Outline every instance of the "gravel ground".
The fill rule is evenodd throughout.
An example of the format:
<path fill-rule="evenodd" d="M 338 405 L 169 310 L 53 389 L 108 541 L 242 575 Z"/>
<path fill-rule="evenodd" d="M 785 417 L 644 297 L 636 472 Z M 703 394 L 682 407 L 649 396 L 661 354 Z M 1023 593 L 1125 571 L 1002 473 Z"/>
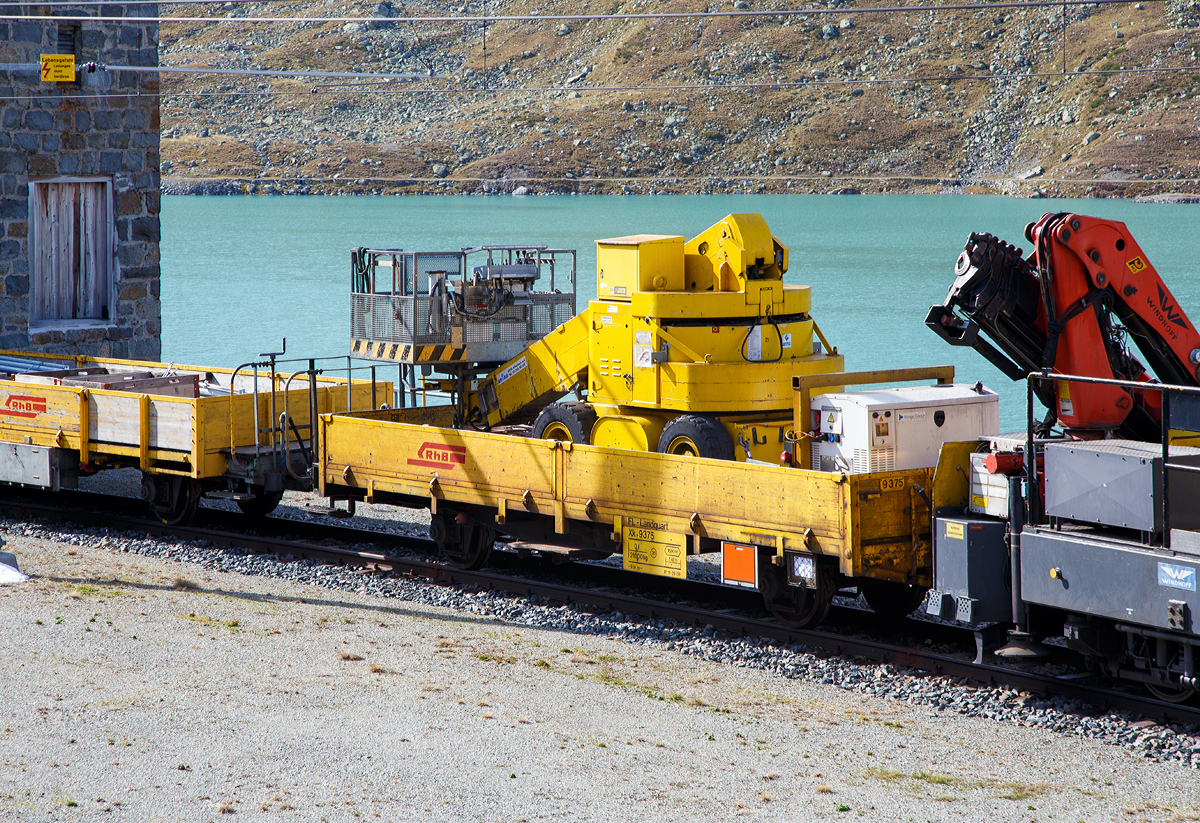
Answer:
<path fill-rule="evenodd" d="M 267 818 L 294 809 L 296 819 L 526 820 L 564 817 L 612 820 L 807 819 L 829 815 L 882 820 L 949 820 L 969 816 L 991 820 L 1175 820 L 1200 818 L 1200 787 L 1188 765 L 1200 765 L 1200 743 L 1187 731 L 1114 716 L 1086 717 L 1064 701 L 1044 701 L 1004 690 L 968 688 L 887 666 L 863 666 L 786 647 L 616 614 L 605 615 L 307 563 L 292 563 L 100 530 L 0 521 L 0 529 L 31 581 L 0 588 L 8 661 L 0 680 L 6 702 L 0 735 L 0 819 L 66 819 L 110 811 L 138 820 L 212 820 L 224 812 Z"/>

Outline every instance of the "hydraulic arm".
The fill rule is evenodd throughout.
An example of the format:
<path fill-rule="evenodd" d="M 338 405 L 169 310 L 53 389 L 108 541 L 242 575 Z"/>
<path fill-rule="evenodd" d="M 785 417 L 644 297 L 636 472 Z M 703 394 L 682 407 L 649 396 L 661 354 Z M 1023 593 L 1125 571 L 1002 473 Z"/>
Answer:
<path fill-rule="evenodd" d="M 1026 237 L 1035 247 L 1027 259 L 1019 249 L 989 234 L 972 234 L 955 268 L 956 278 L 943 305 L 932 306 L 925 323 L 950 344 L 973 347 L 1015 381 L 1035 371 L 1146 382 L 1155 379 L 1179 385 L 1200 385 L 1200 336 L 1123 223 L 1091 217 L 1050 213 L 1026 227 Z M 1157 440 L 1160 415 L 1158 394 L 1102 385 L 1061 382 L 1039 390 L 1039 397 L 1064 428 L 1079 436 L 1101 436 L 1114 431 L 1129 439 Z M 1130 337 L 1145 360 L 1146 366 L 1128 348 Z"/>

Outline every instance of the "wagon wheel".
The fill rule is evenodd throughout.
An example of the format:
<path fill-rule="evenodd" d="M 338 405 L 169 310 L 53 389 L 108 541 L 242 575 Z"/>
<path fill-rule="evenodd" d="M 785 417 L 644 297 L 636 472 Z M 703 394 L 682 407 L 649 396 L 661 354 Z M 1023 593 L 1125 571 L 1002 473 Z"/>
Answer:
<path fill-rule="evenodd" d="M 832 574 L 819 566 L 816 571 L 817 576 L 815 589 L 787 586 L 783 570 L 773 566 L 767 566 L 762 588 L 766 608 L 778 620 L 789 627 L 802 628 L 819 625 L 827 616 L 837 589 Z"/>
<path fill-rule="evenodd" d="M 253 518 L 261 518 L 270 514 L 281 502 L 283 495 L 283 490 L 269 492 L 261 487 L 253 487 L 254 498 L 237 500 L 238 508 L 247 516 Z"/>
<path fill-rule="evenodd" d="M 1196 695 L 1196 689 L 1192 687 L 1161 685 L 1146 683 L 1146 689 L 1156 698 L 1164 702 L 1175 704 L 1186 703 Z"/>
<path fill-rule="evenodd" d="M 918 607 L 925 598 L 927 590 L 921 587 L 870 579 L 860 579 L 857 585 L 859 592 L 863 595 L 873 612 L 883 619 L 894 620 L 905 617 Z"/>
<path fill-rule="evenodd" d="M 154 509 L 155 514 L 164 525 L 173 526 L 186 524 L 193 518 L 203 495 L 203 491 L 198 482 L 190 478 L 184 478 L 179 481 L 178 490 L 172 489 L 173 499 L 169 507 Z"/>
<path fill-rule="evenodd" d="M 489 559 L 497 534 L 494 529 L 474 523 L 469 523 L 462 526 L 463 539 L 461 543 L 444 545 L 443 551 L 450 563 L 458 568 L 466 570 L 477 570 L 483 567 Z"/>

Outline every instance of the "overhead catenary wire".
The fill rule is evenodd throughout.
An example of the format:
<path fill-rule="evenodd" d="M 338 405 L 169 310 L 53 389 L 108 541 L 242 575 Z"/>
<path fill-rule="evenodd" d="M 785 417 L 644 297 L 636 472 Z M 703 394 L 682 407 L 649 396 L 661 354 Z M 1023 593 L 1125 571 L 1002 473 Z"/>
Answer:
<path fill-rule="evenodd" d="M 431 88 L 425 83 L 418 89 L 358 88 L 354 94 L 466 94 L 567 92 L 596 93 L 663 91 L 691 91 L 708 93 L 744 89 L 804 89 L 824 86 L 995 81 L 1082 76 L 1196 71 L 1197 66 L 1123 68 L 1067 71 L 1065 61 L 1062 71 L 1016 73 L 901 75 L 886 77 L 693 83 L 590 86 L 492 86 L 485 69 L 483 87 Z M 786 9 L 782 10 L 580 15 L 492 15 L 392 18 L 203 18 L 216 22 L 294 22 L 298 21 L 417 22 L 452 21 L 481 23 L 485 53 L 487 24 L 504 20 L 656 19 L 731 16 L 768 16 L 846 13 L 837 9 Z M 184 66 L 117 66 L 89 63 L 82 66 L 93 70 L 178 74 L 274 77 L 284 79 L 318 78 L 375 81 L 357 85 L 374 86 L 398 80 L 408 81 L 450 78 L 432 73 L 432 68 L 426 73 L 344 72 L 262 69 L 237 69 Z M 854 9 L 857 14 L 1010 8 L 1064 7 L 1064 20 L 1069 0 L 1026 0 L 1016 2 L 874 7 Z M 199 92 L 137 92 L 126 95 L 104 93 L 104 97 L 185 96 L 268 96 L 333 93 L 332 89 L 348 90 L 352 84 L 323 84 L 306 90 L 270 90 Z M 110 19 L 131 20 L 198 21 L 202 18 L 140 17 Z M 45 95 L 0 95 L 0 100 L 44 99 Z M 1094 0 L 1071 5 L 1101 5 L 1122 3 L 1126 0 Z M 22 16 L 18 19 L 73 20 L 65 16 Z M 100 94 L 59 95 L 56 99 L 86 99 Z M 77 19 L 94 21 L 108 19 L 90 16 Z"/>
<path fill-rule="evenodd" d="M 695 84 L 580 86 L 488 86 L 479 88 L 461 87 L 441 88 L 405 83 L 410 88 L 362 88 L 348 93 L 364 95 L 488 95 L 501 93 L 518 94 L 568 92 L 591 92 L 602 93 L 625 92 L 686 91 L 714 93 L 747 89 L 794 90 L 832 86 L 862 86 L 899 84 L 1060 79 L 1078 76 L 1102 76 L 1182 72 L 1200 72 L 1200 63 L 1174 67 L 1147 67 L 1079 70 L 1063 73 L 1059 71 L 968 75 L 963 74 L 911 75 L 889 77 Z M 55 94 L 52 99 L 73 100 L 97 98 L 113 99 L 128 98 L 291 96 L 340 93 L 320 86 L 306 89 L 287 90 L 271 89 L 247 90 L 131 92 L 127 93 Z M 97 70 L 112 70 L 184 73 L 194 72 L 251 76 L 308 76 L 313 74 L 350 79 L 382 78 L 380 82 L 396 79 L 449 79 L 442 75 L 376 75 L 364 73 L 310 73 L 263 70 L 207 70 L 176 67 L 108 67 L 97 64 Z M 0 101 L 43 100 L 51 96 L 46 94 L 0 95 Z M 338 83 L 333 87 L 339 90 L 346 88 Z"/>
<path fill-rule="evenodd" d="M 729 10 L 686 12 L 657 12 L 590 14 L 466 15 L 378 17 L 253 17 L 139 16 L 14 14 L 10 15 L 0 14 L 0 21 L 124 22 L 139 21 L 145 22 L 238 23 L 361 23 L 392 24 L 454 23 L 545 22 L 649 20 L 685 20 L 723 18 L 750 18 L 805 17 L 811 15 L 830 15 L 967 11 L 1061 7 L 1066 5 L 1087 6 L 1128 5 L 1128 0 L 1005 0 L 1005 2 L 881 6 L 853 9 L 810 8 L 762 10 Z M 1148 0 L 1161 3 L 1168 0 Z"/>

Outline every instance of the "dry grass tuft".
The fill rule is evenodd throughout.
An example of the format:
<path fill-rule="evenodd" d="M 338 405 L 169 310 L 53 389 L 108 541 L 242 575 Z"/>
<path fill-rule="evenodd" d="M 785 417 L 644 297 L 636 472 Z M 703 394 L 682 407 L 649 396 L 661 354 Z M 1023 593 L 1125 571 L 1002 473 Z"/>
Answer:
<path fill-rule="evenodd" d="M 219 807 L 218 811 L 222 814 L 232 814 L 236 811 L 233 805 L 229 802 L 225 802 Z"/>
<path fill-rule="evenodd" d="M 828 784 L 822 784 L 815 787 L 814 792 L 821 794 L 830 794 L 834 793 L 834 789 Z"/>
<path fill-rule="evenodd" d="M 339 654 L 340 659 L 344 661 L 360 661 L 364 659 L 363 656 L 353 652 L 343 650 Z"/>
<path fill-rule="evenodd" d="M 377 663 L 372 663 L 369 667 L 370 672 L 378 674 L 387 673 L 388 671 L 387 667 L 381 664 Z"/>
<path fill-rule="evenodd" d="M 180 591 L 196 591 L 200 588 L 195 582 L 181 576 L 176 576 L 172 582 L 173 588 Z"/>

